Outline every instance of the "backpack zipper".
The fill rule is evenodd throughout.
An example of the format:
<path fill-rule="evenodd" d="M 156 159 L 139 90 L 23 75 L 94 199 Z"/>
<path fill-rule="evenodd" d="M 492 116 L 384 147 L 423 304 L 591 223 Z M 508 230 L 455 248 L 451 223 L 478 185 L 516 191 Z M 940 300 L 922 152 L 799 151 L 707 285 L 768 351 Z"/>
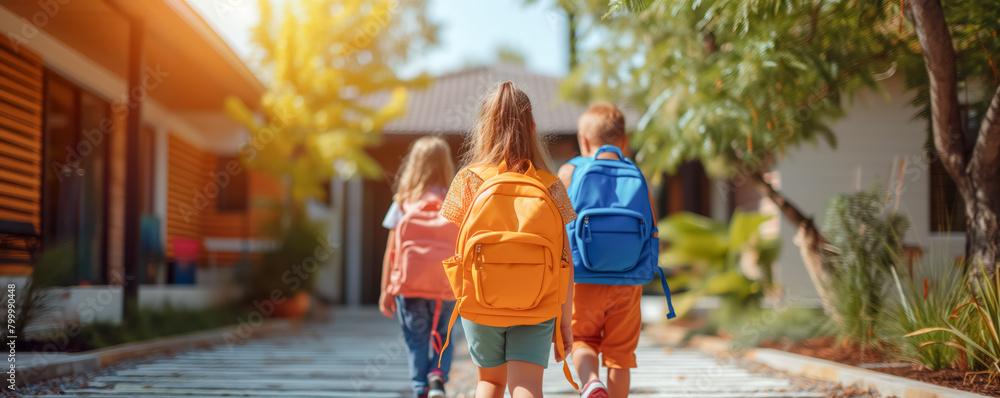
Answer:
<path fill-rule="evenodd" d="M 480 271 L 483 269 L 483 265 L 481 253 L 481 244 L 477 242 L 476 247 L 475 265 L 475 269 L 476 269 Z"/>

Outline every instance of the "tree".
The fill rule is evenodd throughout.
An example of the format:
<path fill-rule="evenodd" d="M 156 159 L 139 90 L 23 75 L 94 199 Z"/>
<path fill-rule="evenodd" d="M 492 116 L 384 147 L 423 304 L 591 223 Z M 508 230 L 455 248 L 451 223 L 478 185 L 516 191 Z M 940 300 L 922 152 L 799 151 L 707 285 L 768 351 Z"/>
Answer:
<path fill-rule="evenodd" d="M 526 66 L 526 60 L 524 54 L 515 48 L 504 46 L 497 49 L 497 60 L 501 62 L 522 66 Z"/>
<path fill-rule="evenodd" d="M 834 148 L 836 141 L 828 123 L 843 115 L 852 93 L 863 87 L 878 89 L 877 79 L 889 69 L 897 49 L 892 37 L 879 31 L 894 29 L 886 24 L 886 10 L 899 3 L 880 1 L 762 0 L 638 0 L 614 2 L 604 17 L 601 34 L 608 36 L 572 71 L 564 86 L 564 94 L 586 101 L 596 98 L 632 103 L 644 111 L 636 134 L 637 160 L 649 169 L 673 171 L 683 161 L 700 160 L 712 174 L 731 178 L 734 185 L 750 184 L 780 207 L 782 215 L 798 229 L 796 243 L 800 248 L 808 271 L 828 313 L 833 315 L 828 287 L 832 274 L 832 263 L 823 260 L 825 240 L 811 218 L 767 182 L 763 174 L 776 158 L 804 143 L 824 141 Z"/>
<path fill-rule="evenodd" d="M 918 90 L 917 104 L 922 108 L 921 115 L 928 119 L 934 145 L 941 163 L 958 188 L 963 199 L 966 218 L 966 259 L 971 263 L 982 262 L 984 271 L 991 274 L 996 273 L 1000 255 L 1000 179 L 996 176 L 1000 168 L 1000 90 L 997 54 L 1000 54 L 1000 41 L 997 37 L 997 29 L 1000 24 L 1000 10 L 994 1 L 973 1 L 953 2 L 945 10 L 939 0 L 906 0 L 906 17 L 913 23 L 914 34 L 909 38 L 919 43 L 919 52 L 913 51 L 923 62 L 910 64 L 915 66 L 907 76 L 909 85 Z M 959 98 L 960 87 L 980 86 L 981 90 L 964 107 L 971 110 L 966 118 Z M 975 264 L 970 268 L 977 275 L 981 268 Z"/>
<path fill-rule="evenodd" d="M 411 54 L 435 42 L 436 28 L 424 19 L 424 2 L 417 0 L 320 0 L 300 3 L 286 2 L 280 18 L 276 18 L 269 1 L 261 0 L 259 4 L 261 14 L 259 26 L 254 29 L 253 38 L 267 89 L 259 104 L 260 118 L 238 98 L 227 98 L 226 108 L 231 117 L 247 127 L 251 136 L 250 143 L 242 153 L 244 161 L 251 167 L 287 178 L 292 196 L 298 204 L 310 197 L 324 197 L 320 185 L 334 176 L 351 177 L 357 175 L 372 177 L 379 175 L 380 167 L 364 150 L 380 143 L 379 131 L 385 123 L 404 114 L 406 106 L 406 88 L 424 84 L 430 80 L 423 76 L 408 80 L 399 78 L 393 70 Z"/>
<path fill-rule="evenodd" d="M 579 63 L 578 49 L 580 45 L 581 38 L 585 36 L 590 28 L 599 22 L 600 15 L 594 15 L 593 10 L 599 9 L 607 4 L 607 0 L 557 0 L 555 5 L 564 12 L 567 24 L 567 40 L 569 64 L 570 69 L 576 67 Z M 532 4 L 537 3 L 537 0 L 525 0 L 525 4 Z"/>

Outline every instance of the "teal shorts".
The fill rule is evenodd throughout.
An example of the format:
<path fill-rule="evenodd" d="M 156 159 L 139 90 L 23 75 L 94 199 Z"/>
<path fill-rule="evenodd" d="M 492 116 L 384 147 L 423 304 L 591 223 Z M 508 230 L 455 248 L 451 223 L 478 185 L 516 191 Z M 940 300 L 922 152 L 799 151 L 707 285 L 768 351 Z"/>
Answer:
<path fill-rule="evenodd" d="M 473 362 L 479 367 L 486 368 L 491 368 L 503 365 L 512 360 L 516 360 L 536 364 L 544 368 L 548 366 L 555 323 L 555 318 L 535 325 L 519 325 L 507 327 L 497 327 L 481 325 L 462 318 L 462 323 Z"/>

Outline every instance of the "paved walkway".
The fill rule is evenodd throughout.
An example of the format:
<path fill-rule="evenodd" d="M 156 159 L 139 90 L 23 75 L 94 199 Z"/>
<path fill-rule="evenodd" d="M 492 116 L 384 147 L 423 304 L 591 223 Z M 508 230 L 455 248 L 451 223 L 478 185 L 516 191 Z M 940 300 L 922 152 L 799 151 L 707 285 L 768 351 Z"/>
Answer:
<path fill-rule="evenodd" d="M 324 397 L 393 398 L 408 396 L 406 354 L 398 324 L 378 314 L 374 308 L 336 310 L 332 323 L 307 326 L 296 335 L 253 340 L 244 345 L 193 351 L 119 371 L 109 376 L 96 377 L 87 387 L 67 391 L 65 396 L 84 397 L 214 397 L 231 396 L 319 398 Z M 715 359 L 695 351 L 673 351 L 666 355 L 663 348 L 643 339 L 637 354 L 640 368 L 633 373 L 633 397 L 647 398 L 699 397 L 710 398 L 765 397 L 824 397 L 821 393 L 797 393 L 790 381 L 758 375 L 737 367 L 719 364 Z M 459 339 L 449 396 L 470 397 L 475 383 L 474 370 L 463 341 Z M 553 362 L 546 374 L 545 397 L 577 397 L 562 376 L 561 367 Z"/>

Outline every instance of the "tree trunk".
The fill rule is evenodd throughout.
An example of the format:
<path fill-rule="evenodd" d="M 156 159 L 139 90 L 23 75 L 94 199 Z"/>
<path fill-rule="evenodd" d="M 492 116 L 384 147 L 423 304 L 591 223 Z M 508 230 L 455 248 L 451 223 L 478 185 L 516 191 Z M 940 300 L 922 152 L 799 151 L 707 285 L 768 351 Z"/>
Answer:
<path fill-rule="evenodd" d="M 983 120 L 980 132 L 971 154 L 967 155 L 966 146 L 967 128 L 962 121 L 957 93 L 956 55 L 943 9 L 939 0 L 909 0 L 906 16 L 913 22 L 923 55 L 930 84 L 931 123 L 934 143 L 942 165 L 956 184 L 965 204 L 966 216 L 966 260 L 973 265 L 973 274 L 978 275 L 980 261 L 989 276 L 995 273 L 1000 256 L 1000 231 L 998 225 L 998 215 L 1000 211 L 1000 180 L 995 176 L 1000 167 L 1000 88 L 996 93 Z"/>
<path fill-rule="evenodd" d="M 797 228 L 796 235 L 794 241 L 799 248 L 808 273 L 819 295 L 826 314 L 837 321 L 839 317 L 833 304 L 833 293 L 827 290 L 831 282 L 833 271 L 823 257 L 823 247 L 826 243 L 825 239 L 816 228 L 812 219 L 804 215 L 795 205 L 790 202 L 769 183 L 764 178 L 760 172 L 755 172 L 748 175 L 749 179 L 761 195 L 767 197 L 778 206 L 783 216 Z"/>

